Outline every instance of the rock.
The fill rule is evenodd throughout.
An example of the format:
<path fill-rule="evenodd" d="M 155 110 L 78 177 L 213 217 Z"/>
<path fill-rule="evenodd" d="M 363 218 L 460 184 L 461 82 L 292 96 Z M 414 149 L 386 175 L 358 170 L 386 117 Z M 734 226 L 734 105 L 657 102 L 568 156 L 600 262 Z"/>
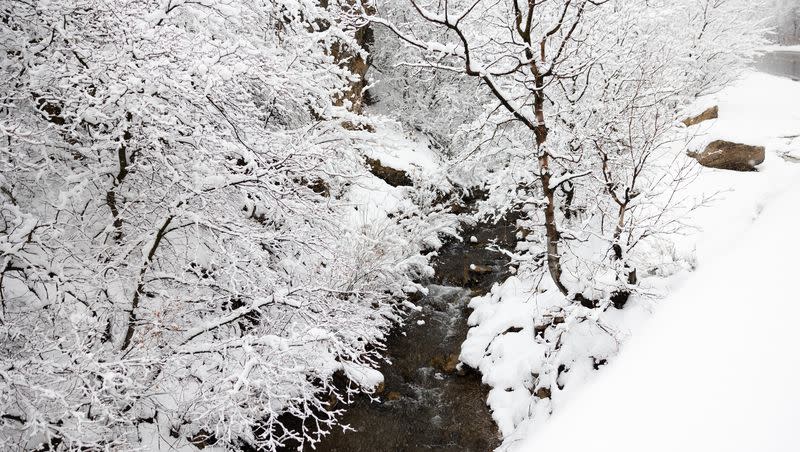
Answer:
<path fill-rule="evenodd" d="M 754 171 L 756 166 L 765 160 L 765 148 L 761 146 L 754 146 L 720 140 L 717 140 L 710 143 L 703 152 L 699 153 L 689 152 L 688 155 L 696 159 L 701 165 L 712 168 L 725 169 L 737 171 Z"/>
<path fill-rule="evenodd" d="M 304 177 L 294 179 L 294 182 L 300 184 L 304 185 L 310 189 L 315 193 L 325 197 L 330 197 L 330 187 L 327 182 L 320 178 L 315 178 L 314 180 L 310 181 Z M 238 166 L 244 166 L 244 160 L 240 159 L 237 163 Z"/>
<path fill-rule="evenodd" d="M 485 274 L 492 273 L 493 269 L 491 267 L 482 265 L 471 264 L 469 267 L 470 272 L 477 274 Z"/>
<path fill-rule="evenodd" d="M 693 117 L 687 118 L 682 121 L 687 127 L 696 125 L 705 121 L 718 118 L 719 110 L 718 106 L 714 106 L 707 109 L 699 115 Z"/>
<path fill-rule="evenodd" d="M 195 434 L 191 436 L 187 437 L 188 441 L 197 448 L 201 450 L 207 447 L 214 446 L 218 440 L 214 434 L 204 429 L 202 429 Z"/>
<path fill-rule="evenodd" d="M 544 387 L 540 387 L 534 392 L 535 396 L 541 399 L 551 398 L 551 392 L 550 388 Z"/>
<path fill-rule="evenodd" d="M 315 180 L 308 184 L 308 187 L 315 193 L 325 197 L 330 197 L 330 186 L 323 180 L 317 177 Z"/>
<path fill-rule="evenodd" d="M 394 401 L 398 400 L 402 398 L 402 396 L 399 392 L 393 391 L 392 391 L 388 393 L 387 392 L 386 399 L 390 401 Z"/>
<path fill-rule="evenodd" d="M 425 293 L 424 293 L 420 290 L 416 290 L 412 292 L 411 291 L 407 292 L 405 292 L 406 298 L 408 301 L 415 304 L 425 298 Z"/>
<path fill-rule="evenodd" d="M 616 291 L 612 293 L 610 297 L 610 302 L 611 300 L 613 306 L 617 309 L 623 309 L 627 302 L 630 296 L 630 292 L 624 290 Z"/>
<path fill-rule="evenodd" d="M 409 186 L 414 185 L 406 172 L 401 170 L 385 166 L 378 160 L 367 157 L 366 162 L 370 168 L 370 172 L 377 177 L 383 180 L 388 184 L 394 187 L 403 186 Z"/>
<path fill-rule="evenodd" d="M 431 361 L 431 365 L 435 368 L 440 370 L 445 373 L 452 373 L 456 372 L 459 361 L 459 354 L 453 353 L 446 356 L 438 356 L 434 357 Z"/>
<path fill-rule="evenodd" d="M 593 357 L 592 356 L 594 370 L 599 370 L 600 367 L 605 365 L 608 363 L 607 359 L 603 358 L 604 359 L 600 359 Z"/>
<path fill-rule="evenodd" d="M 337 396 L 333 393 L 329 393 L 326 401 L 329 409 L 334 409 L 338 404 L 339 400 Z"/>
<path fill-rule="evenodd" d="M 456 371 L 459 363 L 459 354 L 450 354 L 443 367 L 442 370 L 447 373 L 452 373 Z"/>
<path fill-rule="evenodd" d="M 340 40 L 335 40 L 331 47 L 331 53 L 336 63 L 345 68 L 356 77 L 350 77 L 350 87 L 343 95 L 335 96 L 333 100 L 336 106 L 347 106 L 348 110 L 359 115 L 363 113 L 364 105 L 368 103 L 367 92 L 368 81 L 367 74 L 371 63 L 364 57 L 365 53 L 361 52 L 356 48 Z M 369 53 L 374 41 L 374 31 L 370 22 L 355 30 L 354 37 L 358 47 Z M 355 3 L 367 15 L 375 14 L 376 10 L 369 2 L 362 0 L 355 2 L 350 1 L 351 6 Z M 321 25 L 324 29 L 328 29 L 328 24 Z M 353 125 L 345 123 L 345 127 Z M 327 6 L 327 1 L 323 3 Z"/>

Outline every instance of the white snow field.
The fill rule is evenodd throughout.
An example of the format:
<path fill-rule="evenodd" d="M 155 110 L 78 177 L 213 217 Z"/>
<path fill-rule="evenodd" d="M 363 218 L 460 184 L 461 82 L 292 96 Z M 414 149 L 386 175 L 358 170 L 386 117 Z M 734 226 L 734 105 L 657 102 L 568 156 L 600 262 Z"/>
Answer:
<path fill-rule="evenodd" d="M 691 222 L 701 230 L 674 238 L 677 254 L 695 251 L 697 271 L 679 273 L 667 281 L 669 295 L 657 303 L 654 316 L 641 323 L 628 325 L 632 334 L 618 355 L 595 375 L 566 388 L 548 421 L 519 422 L 519 427 L 506 440 L 501 450 L 526 451 L 612 451 L 616 452 L 663 451 L 800 451 L 800 251 L 800 163 L 792 157 L 800 153 L 800 83 L 751 71 L 736 83 L 702 103 L 718 103 L 721 117 L 686 130 L 695 148 L 714 139 L 728 139 L 767 146 L 767 157 L 758 172 L 742 173 L 704 168 L 691 189 L 695 194 L 722 192 L 717 202 L 692 214 Z M 503 407 L 495 407 L 497 417 L 507 413 Z"/>

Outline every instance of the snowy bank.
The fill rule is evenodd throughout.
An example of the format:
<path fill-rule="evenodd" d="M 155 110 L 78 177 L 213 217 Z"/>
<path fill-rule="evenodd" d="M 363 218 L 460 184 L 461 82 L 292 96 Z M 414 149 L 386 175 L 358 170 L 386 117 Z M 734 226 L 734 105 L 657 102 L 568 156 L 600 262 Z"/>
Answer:
<path fill-rule="evenodd" d="M 796 429 L 800 414 L 800 355 L 796 350 L 800 335 L 797 325 L 800 307 L 797 301 L 798 256 L 800 248 L 797 225 L 800 220 L 800 171 L 794 171 L 794 180 L 785 188 L 765 199 L 761 213 L 746 208 L 742 209 L 755 216 L 750 226 L 740 232 L 724 247 L 717 248 L 717 256 L 701 260 L 699 268 L 677 291 L 664 301 L 659 311 L 598 379 L 575 395 L 569 407 L 553 416 L 549 424 L 527 440 L 514 446 L 515 450 L 577 451 L 664 451 L 687 450 L 724 451 L 785 451 L 800 448 L 800 432 Z M 768 177 L 768 171 L 758 177 Z"/>

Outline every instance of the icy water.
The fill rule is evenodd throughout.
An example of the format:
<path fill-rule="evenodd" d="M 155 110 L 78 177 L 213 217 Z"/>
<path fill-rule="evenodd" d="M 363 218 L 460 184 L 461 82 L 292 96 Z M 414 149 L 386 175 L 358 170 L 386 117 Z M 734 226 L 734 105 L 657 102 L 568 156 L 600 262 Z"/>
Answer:
<path fill-rule="evenodd" d="M 780 51 L 770 52 L 761 57 L 756 66 L 758 70 L 774 75 L 786 77 L 796 81 L 800 80 L 800 52 Z"/>
<path fill-rule="evenodd" d="M 488 292 L 493 284 L 506 276 L 508 260 L 503 254 L 485 249 L 492 241 L 504 247 L 513 242 L 513 223 L 503 221 L 496 225 L 480 224 L 466 231 L 465 242 L 455 242 L 445 246 L 433 264 L 438 273 L 429 286 L 429 295 L 417 303 L 423 309 L 408 320 L 405 326 L 397 330 L 388 341 L 388 355 L 392 364 L 381 367 L 385 377 L 385 387 L 377 402 L 361 396 L 349 407 L 341 422 L 357 430 L 345 432 L 337 430 L 315 450 L 329 452 L 432 451 L 490 451 L 499 445 L 498 433 L 486 403 L 487 388 L 481 384 L 480 374 L 469 369 L 455 370 L 461 345 L 467 334 L 468 303 L 471 297 Z M 482 274 L 470 270 L 470 264 L 484 266 Z M 475 236 L 477 243 L 470 242 L 470 236 Z"/>

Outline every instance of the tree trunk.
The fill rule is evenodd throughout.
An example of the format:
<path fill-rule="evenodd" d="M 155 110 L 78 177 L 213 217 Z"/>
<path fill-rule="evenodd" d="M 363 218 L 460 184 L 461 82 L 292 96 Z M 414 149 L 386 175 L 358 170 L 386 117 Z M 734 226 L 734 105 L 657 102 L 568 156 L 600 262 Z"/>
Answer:
<path fill-rule="evenodd" d="M 547 203 L 544 210 L 547 247 L 547 263 L 549 272 L 555 285 L 563 295 L 568 295 L 569 291 L 562 281 L 562 272 L 561 257 L 559 249 L 559 242 L 561 238 L 556 218 L 555 197 L 555 187 L 550 187 L 552 174 L 550 168 L 550 157 L 546 150 L 542 149 L 547 139 L 548 130 L 545 124 L 544 108 L 543 81 L 540 76 L 535 76 L 537 89 L 534 95 L 534 110 L 537 123 L 533 131 L 535 135 L 537 145 L 539 172 L 543 193 Z"/>
<path fill-rule="evenodd" d="M 562 282 L 562 273 L 561 258 L 559 248 L 559 242 L 561 238 L 556 220 L 555 211 L 555 200 L 554 189 L 550 188 L 551 174 L 549 167 L 549 155 L 545 152 L 539 156 L 539 162 L 540 180 L 542 184 L 543 193 L 547 203 L 544 210 L 546 239 L 547 243 L 547 263 L 549 272 L 556 286 L 562 294 L 567 295 L 569 291 Z"/>
<path fill-rule="evenodd" d="M 623 230 L 625 214 L 627 210 L 628 202 L 620 206 L 618 216 L 618 221 L 615 229 L 613 249 L 614 253 L 614 258 L 617 260 L 623 260 L 623 249 L 621 243 L 621 237 Z M 631 269 L 625 262 L 624 267 L 623 279 L 630 285 L 636 284 L 639 281 L 636 273 L 636 269 Z"/>

